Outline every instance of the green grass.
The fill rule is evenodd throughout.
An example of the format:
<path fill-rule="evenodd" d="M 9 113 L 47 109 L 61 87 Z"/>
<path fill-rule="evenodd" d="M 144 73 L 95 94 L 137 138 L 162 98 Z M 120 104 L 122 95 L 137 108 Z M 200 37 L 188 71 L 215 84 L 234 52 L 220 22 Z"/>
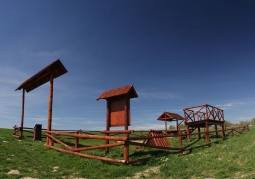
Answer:
<path fill-rule="evenodd" d="M 18 140 L 12 136 L 12 130 L 8 129 L 0 129 L 0 178 L 8 178 L 19 179 L 23 177 L 28 177 L 44 179 L 76 178 L 120 178 L 131 177 L 142 171 L 140 178 L 195 178 L 255 178 L 255 129 L 253 126 L 250 131 L 242 134 L 236 134 L 233 138 L 230 134 L 224 142 L 219 138 L 210 138 L 213 143 L 210 147 L 194 148 L 205 144 L 205 139 L 201 139 L 192 145 L 193 149 L 185 151 L 184 155 L 170 154 L 160 158 L 153 158 L 146 162 L 129 165 L 124 165 L 105 162 L 80 157 L 55 151 L 43 146 L 45 142 L 45 138 L 41 141 L 33 141 L 31 133 L 25 133 L 23 141 Z M 134 147 L 130 147 L 130 158 L 133 159 L 156 155 L 165 152 L 149 149 L 143 149 L 135 152 Z M 124 147 L 111 147 L 108 157 L 123 159 L 122 153 Z M 90 154 L 104 156 L 104 150 L 87 151 Z M 81 140 L 80 144 L 83 145 L 87 144 L 94 145 L 96 141 L 88 140 Z M 159 166 L 159 171 L 146 174 L 145 170 L 154 168 Z M 182 141 L 185 146 L 197 140 L 197 136 L 194 136 L 189 143 L 187 140 Z M 178 138 L 170 138 L 172 145 L 178 147 Z M 6 174 L 11 170 L 17 170 L 21 173 L 18 175 L 10 175 Z M 74 143 L 74 139 L 70 138 L 63 138 L 64 142 Z M 58 168 L 54 172 L 54 166 Z"/>
<path fill-rule="evenodd" d="M 248 133 L 238 134 L 236 132 L 233 138 L 230 134 L 225 141 L 218 139 L 218 143 L 213 144 L 209 147 L 195 149 L 191 151 L 186 152 L 186 155 L 181 156 L 175 155 L 168 156 L 169 160 L 160 168 L 161 173 L 168 178 L 242 178 L 255 178 L 255 138 L 254 140 L 255 133 L 255 129 L 253 126 Z M 201 140 L 197 143 L 204 142 L 206 141 Z M 211 140 L 217 141 L 217 139 L 213 139 Z"/>

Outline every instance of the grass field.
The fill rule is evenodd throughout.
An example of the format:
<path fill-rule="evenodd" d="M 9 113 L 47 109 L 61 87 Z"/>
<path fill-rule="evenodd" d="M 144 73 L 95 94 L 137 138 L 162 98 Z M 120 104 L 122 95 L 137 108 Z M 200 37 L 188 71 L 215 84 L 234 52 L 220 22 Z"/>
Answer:
<path fill-rule="evenodd" d="M 228 135 L 224 142 L 219 138 L 212 139 L 214 143 L 209 147 L 195 148 L 185 152 L 184 155 L 170 154 L 162 157 L 154 158 L 146 162 L 133 164 L 127 166 L 99 161 L 66 154 L 49 149 L 43 146 L 45 142 L 45 138 L 41 141 L 33 141 L 31 133 L 25 133 L 23 140 L 18 140 L 11 135 L 14 130 L 6 129 L 0 129 L 0 178 L 8 178 L 18 179 L 27 177 L 43 179 L 59 179 L 78 178 L 82 179 L 105 178 L 156 178 L 160 179 L 167 178 L 184 178 L 182 179 L 194 178 L 255 178 L 255 127 L 251 127 L 249 132 L 241 134 L 235 133 L 235 136 Z M 137 152 L 130 148 L 130 152 L 132 156 L 146 155 L 151 156 L 155 154 L 160 154 L 165 152 L 146 149 Z M 122 148 L 117 148 L 110 151 L 110 157 L 121 157 Z M 195 144 L 197 146 L 205 144 L 205 139 L 202 139 Z M 178 145 L 178 140 L 174 138 L 170 140 L 173 145 Z M 95 154 L 104 152 L 94 150 Z M 19 173 L 14 174 L 7 174 L 15 171 Z M 191 142 L 196 140 L 196 135 Z M 184 145 L 190 142 L 184 141 Z"/>

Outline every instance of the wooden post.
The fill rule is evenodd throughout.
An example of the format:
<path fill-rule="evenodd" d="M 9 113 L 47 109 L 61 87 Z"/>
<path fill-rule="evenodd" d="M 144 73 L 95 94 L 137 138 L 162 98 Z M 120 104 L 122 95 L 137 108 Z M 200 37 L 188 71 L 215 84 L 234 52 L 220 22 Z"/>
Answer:
<path fill-rule="evenodd" d="M 208 111 L 208 106 L 206 104 L 206 120 L 210 119 L 209 118 Z"/>
<path fill-rule="evenodd" d="M 52 123 L 52 112 L 53 96 L 53 71 L 50 75 L 50 84 L 49 95 L 48 110 L 48 123 L 47 130 L 50 131 L 51 131 Z M 52 141 L 48 136 L 46 140 L 47 145 L 53 146 Z"/>
<path fill-rule="evenodd" d="M 225 140 L 225 129 L 223 124 L 222 127 L 222 140 Z"/>
<path fill-rule="evenodd" d="M 208 121 L 206 121 L 206 144 L 209 144 L 210 141 L 209 136 L 209 130 Z"/>
<path fill-rule="evenodd" d="M 165 118 L 165 131 L 167 135 L 167 122 Z"/>
<path fill-rule="evenodd" d="M 126 100 L 125 107 L 125 114 L 126 112 L 125 117 L 124 121 L 125 119 L 125 130 L 128 130 L 128 126 L 129 116 L 130 118 L 129 113 L 129 98 L 124 99 Z M 127 141 L 129 140 L 125 141 L 124 148 L 124 159 L 127 163 L 129 160 L 129 141 Z M 128 133 L 123 135 L 125 135 L 125 137 L 129 137 L 129 134 Z"/>
<path fill-rule="evenodd" d="M 185 110 L 184 113 L 184 118 L 186 126 L 186 133 L 188 141 L 190 141 L 190 134 L 189 127 L 187 123 L 188 119 L 187 121 L 187 116 Z"/>
<path fill-rule="evenodd" d="M 216 137 L 218 137 L 218 129 L 217 125 L 215 125 Z"/>
<path fill-rule="evenodd" d="M 190 125 L 186 124 L 186 128 L 187 138 L 190 143 L 190 135 L 189 126 Z"/>
<path fill-rule="evenodd" d="M 107 100 L 107 104 L 106 115 L 106 131 L 109 131 L 110 129 L 110 101 Z M 105 154 L 106 156 L 109 152 L 109 147 L 106 147 L 105 150 Z M 105 144 L 109 144 L 109 140 L 107 140 L 106 139 Z M 109 133 L 105 133 L 105 136 L 109 136 Z"/>
<path fill-rule="evenodd" d="M 198 129 L 198 138 L 201 139 L 201 131 L 199 126 Z"/>
<path fill-rule="evenodd" d="M 24 118 L 24 112 L 25 98 L 25 90 L 23 87 L 22 98 L 22 109 L 21 118 L 20 133 L 19 137 L 21 140 L 23 136 L 23 132 Z"/>
<path fill-rule="evenodd" d="M 234 130 L 232 126 L 231 129 L 232 136 L 234 136 Z"/>
<path fill-rule="evenodd" d="M 183 153 L 182 147 L 183 149 L 182 141 L 182 134 L 180 129 L 180 125 L 178 124 L 178 120 L 177 122 L 177 128 L 178 132 L 179 144 L 180 148 L 181 148 L 180 152 L 181 156 Z"/>
<path fill-rule="evenodd" d="M 78 149 L 79 147 L 79 137 L 75 137 L 75 149 Z M 79 134 L 78 130 L 77 132 L 76 130 L 75 134 Z"/>

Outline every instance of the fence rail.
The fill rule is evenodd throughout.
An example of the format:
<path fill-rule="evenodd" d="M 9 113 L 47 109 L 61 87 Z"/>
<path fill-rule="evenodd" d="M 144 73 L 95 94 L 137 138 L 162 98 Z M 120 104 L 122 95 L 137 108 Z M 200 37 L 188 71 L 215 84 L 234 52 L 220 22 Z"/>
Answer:
<path fill-rule="evenodd" d="M 49 138 L 49 142 L 46 142 L 45 146 L 58 151 L 79 156 L 87 158 L 93 159 L 115 163 L 128 164 L 145 161 L 150 159 L 151 157 L 144 158 L 132 160 L 129 159 L 129 149 L 131 145 L 143 147 L 153 148 L 173 151 L 182 153 L 193 148 L 203 147 L 209 145 L 214 142 L 207 143 L 207 144 L 194 147 L 193 146 L 199 139 L 197 141 L 189 143 L 187 146 L 175 147 L 169 147 L 159 146 L 136 142 L 137 141 L 159 138 L 176 137 L 182 140 L 188 135 L 186 134 L 179 134 L 175 136 L 170 134 L 166 134 L 163 136 L 142 136 L 136 137 L 109 136 L 97 135 L 81 134 L 81 131 L 77 131 L 74 133 L 50 131 L 45 130 L 45 135 Z M 113 158 L 109 158 L 105 156 L 99 156 L 83 153 L 90 150 L 103 149 L 115 147 L 119 146 L 123 146 L 123 160 Z M 80 139 L 103 140 L 113 141 L 113 143 L 82 147 L 79 146 Z M 224 131 L 224 132 L 228 131 L 230 132 L 223 137 L 225 137 L 231 134 L 233 137 L 235 132 L 240 134 L 249 130 L 249 126 L 236 126 L 232 127 L 224 128 L 224 130 L 218 130 L 218 132 Z M 74 143 L 72 144 L 63 142 L 62 139 L 58 139 L 58 137 L 74 137 Z M 205 136 L 217 132 L 215 131 L 206 131 L 202 132 L 189 134 L 192 135 L 201 135 L 201 134 Z M 54 143 L 59 144 L 63 148 L 54 146 Z M 140 131 L 134 131 L 134 134 Z M 124 133 L 128 131 L 124 131 Z"/>

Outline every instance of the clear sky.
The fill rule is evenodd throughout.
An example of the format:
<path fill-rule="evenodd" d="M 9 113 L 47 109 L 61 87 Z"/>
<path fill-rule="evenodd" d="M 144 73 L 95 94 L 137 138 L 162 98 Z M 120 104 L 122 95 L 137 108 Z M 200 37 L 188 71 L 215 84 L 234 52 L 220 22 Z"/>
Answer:
<path fill-rule="evenodd" d="M 106 100 L 96 100 L 99 95 L 106 90 L 133 84 L 139 97 L 131 100 L 131 124 L 130 129 L 164 129 L 164 122 L 155 120 L 165 111 L 176 113 L 183 116 L 183 108 L 201 104 L 209 104 L 224 109 L 225 119 L 234 123 L 255 117 L 255 85 L 254 81 L 255 55 L 255 1 L 227 0 L 177 0 L 131 0 L 127 1 L 111 0 L 22 0 L 0 0 L 0 128 L 9 128 L 20 123 L 22 95 L 22 91 L 14 91 L 20 84 L 49 64 L 59 58 L 69 72 L 54 80 L 53 129 L 71 129 L 100 130 L 105 129 L 106 107 Z M 48 83 L 26 94 L 25 105 L 25 119 L 24 126 L 32 127 L 36 124 L 42 124 L 43 128 L 47 128 L 47 119 L 49 84 Z"/>

